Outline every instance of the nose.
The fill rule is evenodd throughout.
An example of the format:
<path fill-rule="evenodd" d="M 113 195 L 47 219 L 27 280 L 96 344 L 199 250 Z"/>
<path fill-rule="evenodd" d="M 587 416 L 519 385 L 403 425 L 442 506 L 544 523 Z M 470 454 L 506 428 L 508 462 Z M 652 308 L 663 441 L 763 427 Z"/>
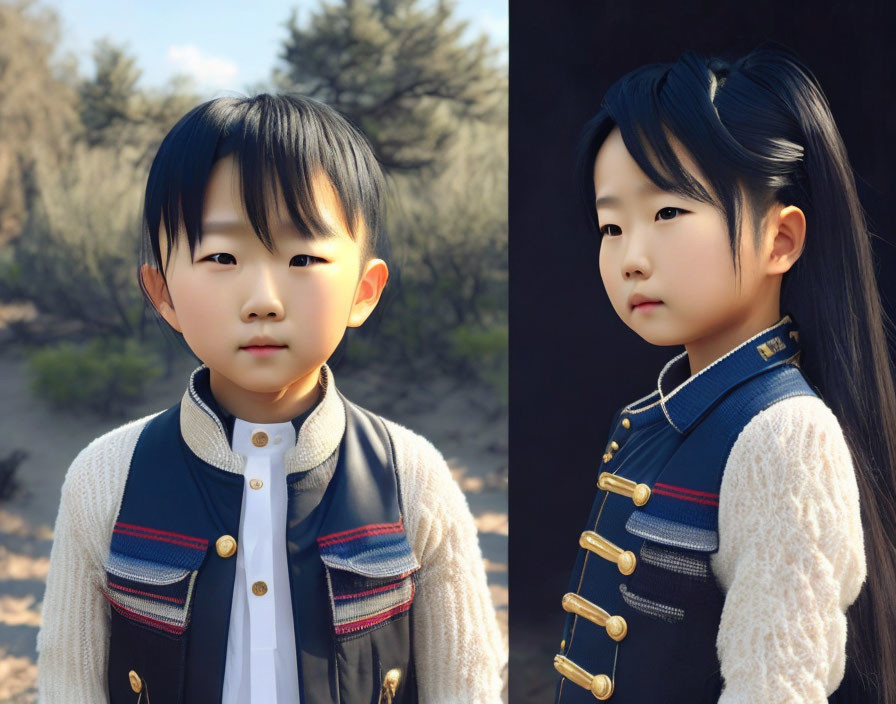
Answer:
<path fill-rule="evenodd" d="M 622 259 L 621 271 L 624 279 L 628 280 L 634 277 L 648 277 L 651 273 L 651 265 L 647 250 L 646 233 L 631 232 L 627 238 Z"/>
<path fill-rule="evenodd" d="M 284 315 L 284 307 L 272 274 L 267 267 L 261 266 L 255 271 L 250 291 L 242 307 L 241 318 L 245 323 L 260 318 L 276 320 L 282 319 Z"/>

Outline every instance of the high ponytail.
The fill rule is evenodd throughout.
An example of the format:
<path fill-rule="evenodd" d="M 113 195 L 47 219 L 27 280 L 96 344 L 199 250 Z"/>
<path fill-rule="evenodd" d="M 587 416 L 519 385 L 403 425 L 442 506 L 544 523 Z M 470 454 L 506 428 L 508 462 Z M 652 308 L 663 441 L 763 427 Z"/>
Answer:
<path fill-rule="evenodd" d="M 854 461 L 860 494 L 868 577 L 859 597 L 848 611 L 847 667 L 838 692 L 848 702 L 896 702 L 896 403 L 887 339 L 894 327 L 884 312 L 876 282 L 868 231 L 844 145 L 819 84 L 807 67 L 787 49 L 767 43 L 734 63 L 685 53 L 677 63 L 642 67 L 623 77 L 608 91 L 600 112 L 588 125 L 579 150 L 578 182 L 592 222 L 596 226 L 592 169 L 598 149 L 613 126 L 618 125 L 629 152 L 649 178 L 662 188 L 717 205 L 726 216 L 734 263 L 738 266 L 741 215 L 746 206 L 757 216 L 776 203 L 798 206 L 806 215 L 807 233 L 803 253 L 782 280 L 781 309 L 792 315 L 801 330 L 801 368 L 839 419 Z M 691 155 L 713 191 L 712 196 L 680 164 L 669 141 L 670 132 Z"/>

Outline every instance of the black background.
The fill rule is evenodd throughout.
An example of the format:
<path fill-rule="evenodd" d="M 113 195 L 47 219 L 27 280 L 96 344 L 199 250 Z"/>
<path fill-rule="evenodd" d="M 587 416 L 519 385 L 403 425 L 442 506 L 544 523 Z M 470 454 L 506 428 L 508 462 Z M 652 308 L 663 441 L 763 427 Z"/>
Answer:
<path fill-rule="evenodd" d="M 584 122 L 598 110 L 603 93 L 619 76 L 644 63 L 672 61 L 687 49 L 734 58 L 768 39 L 787 45 L 803 58 L 819 79 L 848 150 L 875 239 L 877 274 L 887 310 L 893 318 L 896 226 L 894 222 L 894 130 L 894 26 L 882 3 L 692 2 L 658 3 L 607 1 L 553 3 L 514 0 L 510 4 L 510 570 L 510 704 L 552 701 L 556 677 L 551 662 L 559 647 L 564 617 L 560 604 L 576 554 L 578 538 L 588 515 L 613 410 L 650 392 L 664 363 L 684 348 L 650 346 L 617 318 L 603 289 L 598 269 L 599 239 L 590 234 L 572 182 L 574 148 Z"/>

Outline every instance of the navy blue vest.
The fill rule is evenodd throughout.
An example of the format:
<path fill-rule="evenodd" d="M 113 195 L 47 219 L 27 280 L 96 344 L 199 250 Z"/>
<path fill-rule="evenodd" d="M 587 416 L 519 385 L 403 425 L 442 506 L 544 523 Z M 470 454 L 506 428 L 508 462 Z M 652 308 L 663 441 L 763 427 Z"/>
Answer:
<path fill-rule="evenodd" d="M 711 570 L 710 555 L 718 551 L 718 499 L 725 463 L 738 434 L 757 413 L 778 401 L 794 395 L 818 395 L 797 366 L 798 334 L 789 315 L 741 345 L 699 373 L 687 379 L 685 352 L 669 362 L 661 376 L 658 390 L 615 413 L 598 478 L 598 490 L 562 606 L 568 613 L 560 652 L 555 658 L 555 667 L 561 674 L 555 701 L 570 704 L 607 700 L 621 704 L 716 704 L 723 685 L 715 647 L 724 597 Z"/>
<path fill-rule="evenodd" d="M 244 476 L 215 467 L 195 456 L 181 435 L 178 403 L 151 420 L 142 431 L 133 456 L 107 559 L 105 595 L 112 605 L 108 681 L 110 703 L 208 704 L 221 702 L 235 569 L 235 552 L 225 536 L 238 537 Z M 346 410 L 346 430 L 332 461 L 336 465 L 331 480 L 314 495 L 297 488 L 302 473 L 289 474 L 286 537 L 299 677 L 302 704 L 417 703 L 411 628 L 417 562 L 405 534 L 391 439 L 381 419 L 340 396 Z"/>

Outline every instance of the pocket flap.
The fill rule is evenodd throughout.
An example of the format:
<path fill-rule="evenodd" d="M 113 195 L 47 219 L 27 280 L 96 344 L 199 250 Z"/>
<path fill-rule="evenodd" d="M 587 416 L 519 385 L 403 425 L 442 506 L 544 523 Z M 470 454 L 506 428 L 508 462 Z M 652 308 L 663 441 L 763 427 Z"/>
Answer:
<path fill-rule="evenodd" d="M 625 526 L 628 533 L 665 545 L 703 552 L 716 552 L 718 548 L 718 494 L 686 487 L 657 482 L 653 486 L 649 503 L 644 508 L 633 511 Z"/>
<path fill-rule="evenodd" d="M 372 578 L 391 578 L 404 577 L 418 570 L 420 566 L 407 539 L 401 518 L 396 523 L 366 525 L 350 530 L 317 537 L 317 541 L 322 561 L 329 567 Z"/>
<path fill-rule="evenodd" d="M 186 630 L 191 607 L 193 589 L 198 570 L 206 555 L 208 544 L 206 539 L 125 523 L 117 522 L 114 529 L 109 554 L 105 563 L 106 583 L 102 593 L 117 611 L 130 620 L 179 636 Z"/>
<path fill-rule="evenodd" d="M 420 567 L 404 532 L 403 524 L 400 520 L 394 523 L 365 525 L 351 530 L 320 536 L 317 540 L 322 561 L 325 565 L 335 634 L 340 640 L 358 637 L 403 616 L 410 610 L 415 594 L 415 573 Z"/>

